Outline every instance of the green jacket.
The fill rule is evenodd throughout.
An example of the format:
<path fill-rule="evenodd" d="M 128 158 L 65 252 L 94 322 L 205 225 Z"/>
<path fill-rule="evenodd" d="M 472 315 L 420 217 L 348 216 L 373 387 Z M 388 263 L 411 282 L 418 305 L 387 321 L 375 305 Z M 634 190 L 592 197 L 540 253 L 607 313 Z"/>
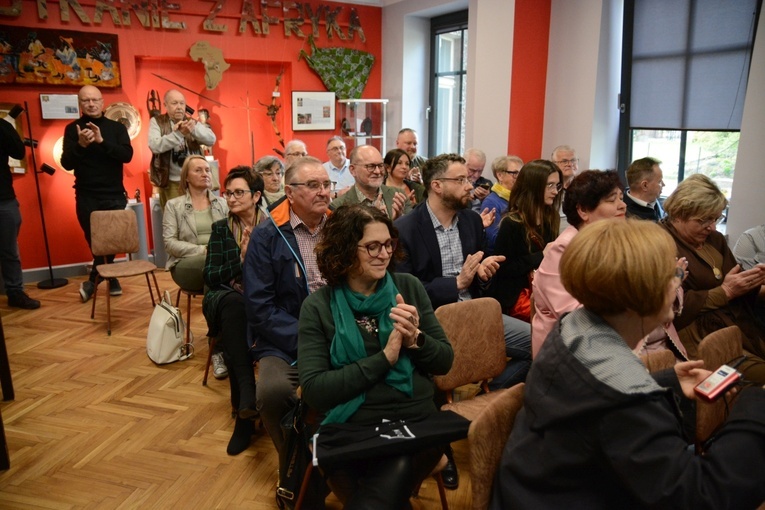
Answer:
<path fill-rule="evenodd" d="M 300 313 L 298 341 L 299 377 L 305 401 L 322 414 L 339 404 L 347 401 L 362 392 L 366 392 L 366 400 L 355 414 L 349 419 L 348 423 L 375 423 L 383 419 L 404 419 L 426 415 L 437 411 L 433 399 L 434 386 L 429 374 L 444 375 L 451 367 L 453 359 L 453 350 L 433 312 L 428 296 L 419 280 L 408 274 L 393 274 L 393 280 L 405 302 L 417 306 L 420 318 L 420 329 L 427 336 L 421 349 L 401 349 L 401 355 L 409 355 L 414 365 L 413 382 L 413 397 L 409 397 L 385 383 L 385 377 L 391 367 L 378 341 L 371 335 L 361 329 L 368 357 L 338 369 L 332 368 L 329 350 L 335 330 L 330 307 L 331 287 L 323 287 L 309 296 L 304 302 Z"/>

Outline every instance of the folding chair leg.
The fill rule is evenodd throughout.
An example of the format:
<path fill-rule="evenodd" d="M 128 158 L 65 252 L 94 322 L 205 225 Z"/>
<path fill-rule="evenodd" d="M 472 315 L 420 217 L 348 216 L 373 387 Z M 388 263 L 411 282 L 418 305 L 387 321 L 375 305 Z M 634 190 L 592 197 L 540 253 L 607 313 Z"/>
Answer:
<path fill-rule="evenodd" d="M 145 273 L 145 276 L 152 303 L 153 308 L 155 306 L 155 302 L 154 298 L 153 291 L 149 277 L 149 273 Z M 154 276 L 154 274 L 152 271 L 152 276 Z M 156 283 L 156 279 L 155 277 L 155 281 Z"/>
<path fill-rule="evenodd" d="M 98 286 L 100 277 L 96 275 L 96 278 L 94 286 L 94 291 L 92 296 L 92 300 L 91 319 L 94 319 L 95 309 L 96 305 L 96 301 L 98 293 Z"/>
<path fill-rule="evenodd" d="M 447 499 L 444 485 L 442 476 L 440 472 L 437 473 L 432 476 L 436 481 L 443 510 L 449 510 L 448 502 Z"/>
<path fill-rule="evenodd" d="M 182 294 L 182 289 L 179 287 L 177 294 L 176 299 L 175 307 L 177 308 L 179 307 L 181 292 Z"/>
<path fill-rule="evenodd" d="M 162 300 L 161 296 L 157 281 L 155 272 L 153 270 L 151 273 L 154 283 L 155 288 L 157 293 L 157 303 L 158 303 Z M 152 294 L 152 304 L 155 305 L 155 303 Z"/>
<path fill-rule="evenodd" d="M 110 306 L 110 294 L 109 289 L 106 289 L 105 293 L 106 293 L 107 315 L 107 333 L 109 337 L 111 334 L 111 327 Z"/>
<path fill-rule="evenodd" d="M 308 488 L 313 469 L 313 464 L 309 463 L 304 476 L 301 486 L 299 495 L 295 505 L 294 510 L 301 510 L 302 505 L 306 495 Z"/>
<path fill-rule="evenodd" d="M 191 293 L 187 293 L 187 306 L 186 329 L 186 334 L 185 343 L 188 344 L 190 343 L 191 329 L 190 331 L 191 323 L 191 300 L 192 296 Z"/>
<path fill-rule="evenodd" d="M 211 363 L 211 357 L 215 347 L 216 343 L 216 338 L 210 338 L 208 349 L 208 353 L 207 358 L 203 380 L 202 382 L 203 386 L 207 386 L 208 375 Z"/>

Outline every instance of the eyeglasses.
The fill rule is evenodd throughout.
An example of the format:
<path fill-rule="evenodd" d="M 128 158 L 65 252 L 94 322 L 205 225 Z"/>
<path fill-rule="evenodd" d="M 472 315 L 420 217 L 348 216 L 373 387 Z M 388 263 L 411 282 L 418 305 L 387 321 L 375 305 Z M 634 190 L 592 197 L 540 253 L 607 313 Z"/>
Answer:
<path fill-rule="evenodd" d="M 464 186 L 467 185 L 472 185 L 472 184 L 466 175 L 462 177 L 443 177 L 433 180 L 447 181 L 451 181 L 456 182 Z"/>
<path fill-rule="evenodd" d="M 549 190 L 556 189 L 559 193 L 563 188 L 563 184 L 559 182 L 557 183 L 547 183 L 545 187 Z"/>
<path fill-rule="evenodd" d="M 264 172 L 260 172 L 261 176 L 266 177 L 272 177 L 277 176 L 275 177 L 280 177 L 284 174 L 283 173 L 282 171 L 262 171 Z"/>
<path fill-rule="evenodd" d="M 472 174 L 482 174 L 483 170 L 483 168 L 473 168 L 467 167 L 469 173 Z"/>
<path fill-rule="evenodd" d="M 223 194 L 227 200 L 232 198 L 232 196 L 237 198 L 238 199 L 242 198 L 246 193 L 254 193 L 254 191 L 252 190 L 246 190 L 239 189 L 231 191 L 227 190 Z"/>
<path fill-rule="evenodd" d="M 292 152 L 286 153 L 286 156 L 303 157 L 307 156 L 309 154 L 306 152 L 300 151 L 302 152 Z"/>
<path fill-rule="evenodd" d="M 519 174 L 519 171 L 513 171 L 501 170 L 497 172 L 500 174 L 506 174 L 516 178 Z"/>
<path fill-rule="evenodd" d="M 724 214 L 716 218 L 707 218 L 703 219 L 699 218 L 694 218 L 694 221 L 698 222 L 701 228 L 704 229 L 709 227 L 714 224 L 720 224 L 725 218 Z"/>
<path fill-rule="evenodd" d="M 331 189 L 333 184 L 332 181 L 327 180 L 322 182 L 320 181 L 297 182 L 287 184 L 290 186 L 304 186 L 308 188 L 312 192 L 318 193 L 321 190 L 327 190 Z"/>
<path fill-rule="evenodd" d="M 363 245 L 356 245 L 360 248 L 365 248 L 367 252 L 370 257 L 376 258 L 380 256 L 382 252 L 383 246 L 388 255 L 392 255 L 392 253 L 396 250 L 398 239 L 390 239 L 384 243 L 376 242 L 378 241 L 373 242 Z"/>
<path fill-rule="evenodd" d="M 334 147 L 331 147 L 327 149 L 327 152 L 341 152 L 346 150 L 346 147 L 344 146 L 338 146 Z"/>
<path fill-rule="evenodd" d="M 577 158 L 574 158 L 570 159 L 566 159 L 554 162 L 560 166 L 566 166 L 570 165 L 574 166 L 578 164 L 579 159 Z"/>
<path fill-rule="evenodd" d="M 374 164 L 354 165 L 356 166 L 360 166 L 364 167 L 367 171 L 371 173 L 377 170 L 383 171 L 384 167 L 384 163 L 372 163 Z"/>

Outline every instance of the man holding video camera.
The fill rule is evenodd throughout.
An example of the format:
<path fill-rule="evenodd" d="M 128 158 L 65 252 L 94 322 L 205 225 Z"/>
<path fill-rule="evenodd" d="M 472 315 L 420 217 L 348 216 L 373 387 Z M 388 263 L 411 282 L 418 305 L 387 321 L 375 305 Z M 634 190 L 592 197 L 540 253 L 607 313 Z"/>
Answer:
<path fill-rule="evenodd" d="M 163 211 L 167 201 L 180 195 L 179 190 L 180 174 L 181 168 L 187 156 L 195 154 L 203 155 L 203 151 L 200 145 L 211 146 L 216 142 L 216 137 L 210 127 L 205 124 L 194 119 L 189 115 L 195 111 L 187 106 L 184 95 L 179 90 L 171 89 L 166 92 L 164 98 L 166 113 L 151 118 L 149 126 L 149 147 L 153 155 L 150 168 L 150 180 L 160 191 L 160 203 Z"/>

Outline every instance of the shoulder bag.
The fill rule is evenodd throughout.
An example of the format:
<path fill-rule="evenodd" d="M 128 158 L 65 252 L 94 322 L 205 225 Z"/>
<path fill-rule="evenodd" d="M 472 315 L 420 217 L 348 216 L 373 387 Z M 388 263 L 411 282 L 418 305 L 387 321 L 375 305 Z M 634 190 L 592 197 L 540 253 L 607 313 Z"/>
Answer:
<path fill-rule="evenodd" d="M 166 364 L 187 359 L 194 355 L 193 343 L 184 344 L 186 325 L 182 318 L 180 310 L 172 305 L 169 292 L 165 291 L 162 299 L 154 308 L 149 325 L 146 348 L 149 357 L 155 364 Z"/>

